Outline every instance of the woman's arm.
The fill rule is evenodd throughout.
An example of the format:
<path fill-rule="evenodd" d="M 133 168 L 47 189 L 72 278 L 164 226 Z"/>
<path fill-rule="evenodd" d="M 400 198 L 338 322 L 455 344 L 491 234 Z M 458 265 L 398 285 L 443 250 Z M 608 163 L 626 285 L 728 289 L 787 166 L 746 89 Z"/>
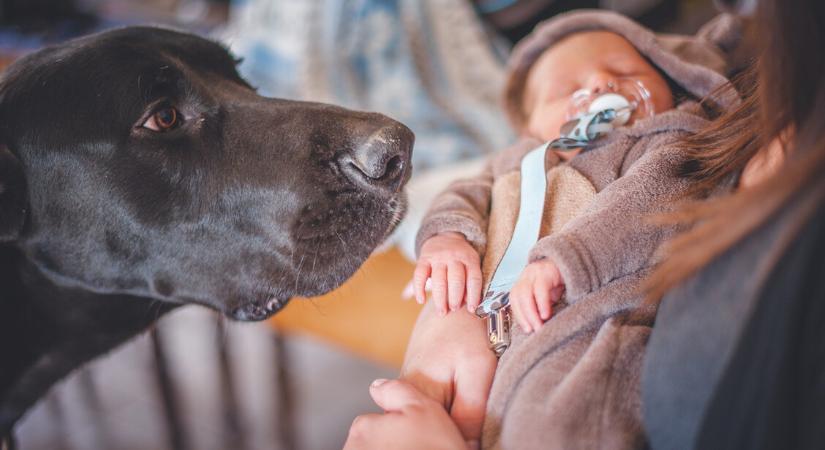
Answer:
<path fill-rule="evenodd" d="M 439 316 L 430 301 L 423 309 L 413 331 L 402 368 L 401 377 L 444 407 L 458 426 L 466 440 L 479 440 L 488 396 L 497 361 L 493 353 L 487 346 L 486 327 L 484 321 L 462 308 L 443 317 Z"/>

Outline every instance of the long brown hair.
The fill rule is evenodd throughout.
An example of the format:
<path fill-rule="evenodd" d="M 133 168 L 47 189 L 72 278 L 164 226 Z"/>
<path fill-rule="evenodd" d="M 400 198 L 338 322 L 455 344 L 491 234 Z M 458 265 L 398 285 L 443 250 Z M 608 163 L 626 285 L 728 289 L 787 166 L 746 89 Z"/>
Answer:
<path fill-rule="evenodd" d="M 727 112 L 703 131 L 684 142 L 690 158 L 680 174 L 694 181 L 692 195 L 701 197 L 736 179 L 750 159 L 768 143 L 788 130 L 793 130 L 792 142 L 786 142 L 786 161 L 777 174 L 751 188 L 740 190 L 732 194 L 687 204 L 666 220 L 692 226 L 689 230 L 670 241 L 661 250 L 662 262 L 648 281 L 648 299 L 655 301 L 671 288 L 688 278 L 739 241 L 778 211 L 797 193 L 821 181 L 825 175 L 825 58 L 825 35 L 822 25 L 825 21 L 825 2 L 818 0 L 760 0 L 754 23 L 755 48 L 761 49 L 752 69 L 744 74 L 743 104 L 738 108 Z"/>

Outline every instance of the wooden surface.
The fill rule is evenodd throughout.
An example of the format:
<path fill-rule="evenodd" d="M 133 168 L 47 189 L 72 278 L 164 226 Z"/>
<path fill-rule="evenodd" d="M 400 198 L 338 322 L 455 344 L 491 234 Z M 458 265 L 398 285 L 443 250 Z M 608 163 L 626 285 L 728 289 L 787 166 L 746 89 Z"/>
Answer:
<path fill-rule="evenodd" d="M 401 292 L 411 278 L 413 267 L 396 249 L 372 256 L 353 277 L 338 289 L 326 295 L 310 299 L 293 299 L 283 311 L 271 319 L 271 324 L 284 333 L 301 333 L 310 335 L 380 364 L 400 367 L 408 339 L 421 307 L 412 300 L 401 300 Z"/>

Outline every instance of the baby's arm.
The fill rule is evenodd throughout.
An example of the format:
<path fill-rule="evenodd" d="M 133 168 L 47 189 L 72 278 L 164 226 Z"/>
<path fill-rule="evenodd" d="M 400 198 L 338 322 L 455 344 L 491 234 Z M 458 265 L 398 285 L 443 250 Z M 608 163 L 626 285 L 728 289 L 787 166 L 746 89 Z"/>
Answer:
<path fill-rule="evenodd" d="M 489 161 L 480 174 L 474 177 L 455 181 L 436 197 L 424 218 L 416 236 L 416 253 L 420 255 L 424 243 L 434 236 L 447 232 L 461 233 L 469 243 L 476 249 L 477 253 L 483 253 L 486 243 L 486 230 L 491 198 L 491 193 L 493 181 L 492 168 Z"/>
<path fill-rule="evenodd" d="M 453 232 L 445 232 L 431 237 L 425 241 L 421 248 L 413 279 L 416 300 L 423 304 L 426 298 L 424 290 L 427 278 L 432 278 L 432 297 L 437 310 L 441 315 L 446 314 L 447 310 L 455 311 L 466 301 L 468 310 L 473 312 L 480 302 L 482 286 L 482 278 L 479 255 L 462 234 Z"/>
<path fill-rule="evenodd" d="M 480 302 L 481 282 L 480 255 L 486 244 L 486 228 L 493 178 L 491 166 L 488 162 L 480 175 L 475 177 L 456 181 L 435 199 L 423 221 L 417 236 L 417 246 L 418 260 L 413 278 L 413 286 L 416 299 L 421 304 L 426 300 L 425 287 L 428 278 L 432 279 L 433 300 L 438 312 L 444 315 L 448 309 L 455 310 L 466 300 L 468 305 Z"/>
<path fill-rule="evenodd" d="M 654 214 L 671 211 L 689 186 L 688 182 L 678 176 L 676 169 L 684 159 L 683 153 L 672 144 L 682 135 L 670 133 L 639 142 L 646 151 L 622 176 L 603 189 L 581 215 L 569 222 L 557 233 L 540 239 L 531 251 L 529 260 L 533 262 L 546 259 L 552 261 L 558 269 L 565 287 L 568 301 L 573 301 L 615 279 L 638 271 L 649 266 L 656 250 L 661 243 L 677 230 L 674 226 L 658 224 L 652 221 Z"/>
<path fill-rule="evenodd" d="M 435 199 L 423 221 L 416 238 L 419 260 L 413 282 L 416 298 L 421 304 L 425 299 L 424 288 L 427 278 L 432 277 L 433 297 L 440 311 L 446 312 L 448 302 L 451 309 L 457 309 L 465 299 L 469 310 L 474 310 L 481 298 L 480 259 L 486 248 L 487 228 L 495 167 L 499 170 L 509 170 L 511 164 L 516 168 L 522 156 L 541 143 L 525 136 L 507 149 L 491 158 L 477 177 L 455 181 Z M 475 281 L 476 273 L 479 279 L 477 288 Z M 449 270 L 451 261 L 455 270 Z M 425 242 L 427 246 L 425 256 Z"/>
<path fill-rule="evenodd" d="M 497 171 L 508 170 L 510 164 L 516 167 L 522 156 L 542 143 L 532 138 L 523 137 L 513 145 L 489 159 L 481 173 L 475 177 L 455 181 L 443 192 L 436 197 L 423 220 L 416 238 L 416 253 L 420 254 L 421 247 L 426 240 L 438 234 L 449 231 L 461 233 L 476 250 L 478 254 L 483 255 L 486 247 L 487 229 L 494 178 L 494 166 Z"/>

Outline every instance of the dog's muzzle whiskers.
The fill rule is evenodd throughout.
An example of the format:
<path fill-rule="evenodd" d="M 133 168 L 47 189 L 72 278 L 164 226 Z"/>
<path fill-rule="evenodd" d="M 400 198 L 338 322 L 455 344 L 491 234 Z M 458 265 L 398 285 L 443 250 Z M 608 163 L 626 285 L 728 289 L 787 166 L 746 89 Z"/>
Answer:
<path fill-rule="evenodd" d="M 295 279 L 293 291 L 297 293 L 298 290 L 303 264 L 306 254 L 302 254 L 298 266 Z"/>

